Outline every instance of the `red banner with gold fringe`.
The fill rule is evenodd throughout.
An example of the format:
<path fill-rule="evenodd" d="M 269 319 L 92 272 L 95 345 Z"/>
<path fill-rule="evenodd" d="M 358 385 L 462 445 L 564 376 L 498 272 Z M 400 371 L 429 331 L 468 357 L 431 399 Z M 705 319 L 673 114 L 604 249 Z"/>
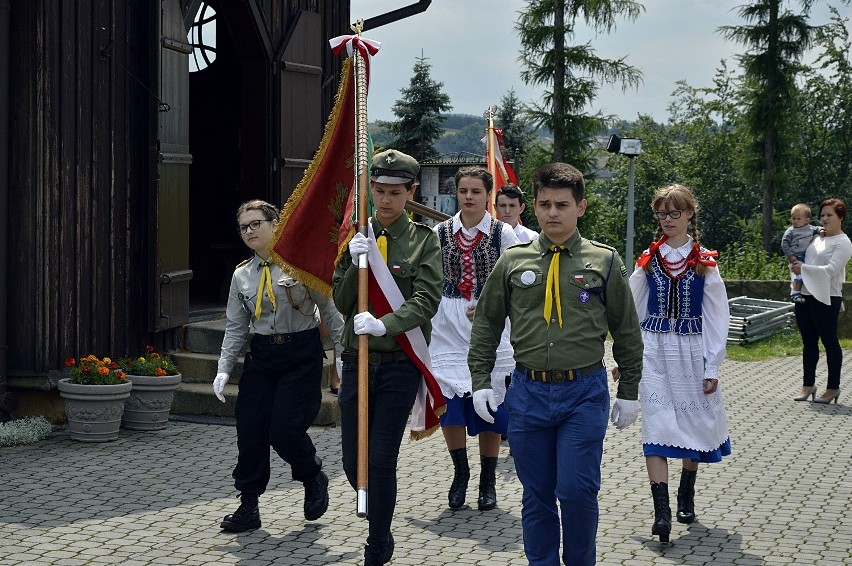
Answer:
<path fill-rule="evenodd" d="M 334 106 L 327 122 L 321 144 L 301 180 L 282 209 L 273 239 L 272 258 L 284 271 L 297 280 L 329 296 L 332 289 L 331 285 L 335 265 L 349 239 L 351 228 L 352 205 L 355 115 L 354 85 L 351 56 L 344 61 Z"/>

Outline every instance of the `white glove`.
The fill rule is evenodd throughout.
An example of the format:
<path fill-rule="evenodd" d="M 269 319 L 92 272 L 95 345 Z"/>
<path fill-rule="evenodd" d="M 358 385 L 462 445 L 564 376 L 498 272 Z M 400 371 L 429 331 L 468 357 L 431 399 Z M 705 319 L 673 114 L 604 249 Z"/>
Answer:
<path fill-rule="evenodd" d="M 223 391 L 225 386 L 228 382 L 229 378 L 229 373 L 218 373 L 217 374 L 213 382 L 213 391 L 216 396 L 221 402 L 225 403 L 225 399 L 223 395 Z"/>
<path fill-rule="evenodd" d="M 489 412 L 489 408 L 496 413 L 498 406 L 494 393 L 492 389 L 482 389 L 473 392 L 473 403 L 475 411 L 484 421 L 493 424 L 494 422 L 494 416 Z"/>
<path fill-rule="evenodd" d="M 617 398 L 614 403 L 612 408 L 610 420 L 618 430 L 622 430 L 635 422 L 638 417 L 640 408 L 639 401 L 633 400 L 626 400 Z"/>
<path fill-rule="evenodd" d="M 369 248 L 369 239 L 359 232 L 356 232 L 352 239 L 349 241 L 348 248 L 353 260 L 353 263 L 357 264 L 359 256 L 368 252 Z"/>
<path fill-rule="evenodd" d="M 359 335 L 368 334 L 375 336 L 384 336 L 386 333 L 386 329 L 384 324 L 381 320 L 377 319 L 369 312 L 357 313 L 353 319 L 354 332 Z"/>

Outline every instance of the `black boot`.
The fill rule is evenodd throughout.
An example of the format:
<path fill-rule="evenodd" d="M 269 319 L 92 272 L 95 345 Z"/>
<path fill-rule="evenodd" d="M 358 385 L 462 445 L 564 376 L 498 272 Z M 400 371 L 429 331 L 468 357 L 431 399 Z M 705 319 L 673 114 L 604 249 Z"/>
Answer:
<path fill-rule="evenodd" d="M 690 524 L 695 521 L 694 502 L 694 488 L 697 474 L 697 470 L 692 471 L 682 468 L 680 482 L 677 497 L 677 522 L 685 524 Z"/>
<path fill-rule="evenodd" d="M 325 513 L 329 505 L 329 499 L 328 486 L 329 482 L 328 478 L 324 472 L 320 471 L 314 479 L 304 482 L 305 492 L 304 509 L 304 515 L 306 520 L 317 520 Z"/>
<path fill-rule="evenodd" d="M 454 477 L 448 494 L 449 506 L 452 509 L 458 509 L 464 506 L 470 474 L 466 447 L 449 451 L 454 465 Z"/>
<path fill-rule="evenodd" d="M 496 472 L 497 457 L 492 457 L 480 456 L 481 466 L 479 490 L 478 507 L 480 511 L 490 510 L 496 508 L 496 480 L 495 476 Z"/>
<path fill-rule="evenodd" d="M 669 503 L 668 483 L 651 483 L 651 489 L 654 503 L 655 519 L 652 528 L 652 535 L 659 535 L 660 542 L 669 542 L 669 537 L 671 530 L 671 511 Z"/>
<path fill-rule="evenodd" d="M 236 512 L 225 516 L 220 526 L 221 529 L 230 532 L 242 532 L 256 529 L 261 527 L 261 522 L 259 514 L 258 499 L 257 495 L 242 494 L 240 497 L 241 503 Z"/>
<path fill-rule="evenodd" d="M 382 566 L 390 562 L 394 552 L 395 545 L 392 533 L 389 533 L 389 540 L 387 546 L 380 548 L 375 548 L 369 544 L 365 546 L 365 559 L 364 566 Z"/>

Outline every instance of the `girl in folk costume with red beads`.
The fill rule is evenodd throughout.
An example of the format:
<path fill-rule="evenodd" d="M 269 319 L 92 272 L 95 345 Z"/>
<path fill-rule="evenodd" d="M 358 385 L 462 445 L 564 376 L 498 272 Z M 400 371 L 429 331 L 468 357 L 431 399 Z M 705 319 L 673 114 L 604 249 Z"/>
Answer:
<path fill-rule="evenodd" d="M 467 361 L 474 311 L 481 291 L 499 256 L 510 246 L 519 242 L 511 226 L 493 218 L 486 209 L 494 183 L 492 175 L 483 167 L 462 167 L 455 175 L 456 191 L 460 213 L 434 227 L 442 247 L 444 280 L 442 298 L 433 321 L 430 351 L 433 374 L 439 383 L 447 402 L 447 410 L 441 417 L 442 430 L 454 467 L 454 476 L 448 495 L 450 509 L 458 509 L 464 506 L 470 473 L 467 454 L 465 427 L 469 436 L 478 436 L 481 466 L 478 505 L 479 511 L 496 508 L 496 465 L 502 435 L 506 433 L 508 418 L 502 404 L 506 389 L 506 377 L 510 375 L 515 365 L 507 327 L 502 336 L 492 377 L 492 385 L 498 405 L 493 408 L 495 423 L 487 423 L 473 409 L 471 376 Z"/>
<path fill-rule="evenodd" d="M 659 221 L 655 242 L 638 259 L 636 269 L 629 281 L 641 326 L 644 344 L 643 371 L 639 387 L 642 416 L 642 441 L 654 504 L 655 517 L 651 533 L 667 543 L 671 529 L 671 512 L 668 493 L 668 458 L 683 459 L 677 498 L 677 522 L 689 524 L 695 520 L 694 489 L 699 463 L 719 462 L 732 453 L 725 410 L 719 382 L 719 369 L 725 357 L 729 320 L 729 311 L 726 290 L 714 260 L 718 253 L 700 247 L 697 225 L 698 203 L 692 191 L 683 185 L 674 184 L 657 189 L 651 206 Z"/>

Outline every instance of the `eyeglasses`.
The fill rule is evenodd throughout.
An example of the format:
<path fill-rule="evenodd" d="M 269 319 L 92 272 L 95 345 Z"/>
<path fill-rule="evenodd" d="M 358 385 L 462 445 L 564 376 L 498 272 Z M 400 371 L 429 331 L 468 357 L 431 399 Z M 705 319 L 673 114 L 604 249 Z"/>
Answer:
<path fill-rule="evenodd" d="M 671 217 L 673 219 L 680 219 L 682 212 L 681 210 L 673 210 L 671 211 L 656 211 L 655 214 L 659 220 L 665 220 L 667 216 Z"/>
<path fill-rule="evenodd" d="M 272 220 L 265 219 L 263 220 L 255 220 L 247 224 L 239 225 L 239 233 L 244 235 L 251 231 L 253 232 L 258 230 L 263 222 L 272 222 Z"/>

